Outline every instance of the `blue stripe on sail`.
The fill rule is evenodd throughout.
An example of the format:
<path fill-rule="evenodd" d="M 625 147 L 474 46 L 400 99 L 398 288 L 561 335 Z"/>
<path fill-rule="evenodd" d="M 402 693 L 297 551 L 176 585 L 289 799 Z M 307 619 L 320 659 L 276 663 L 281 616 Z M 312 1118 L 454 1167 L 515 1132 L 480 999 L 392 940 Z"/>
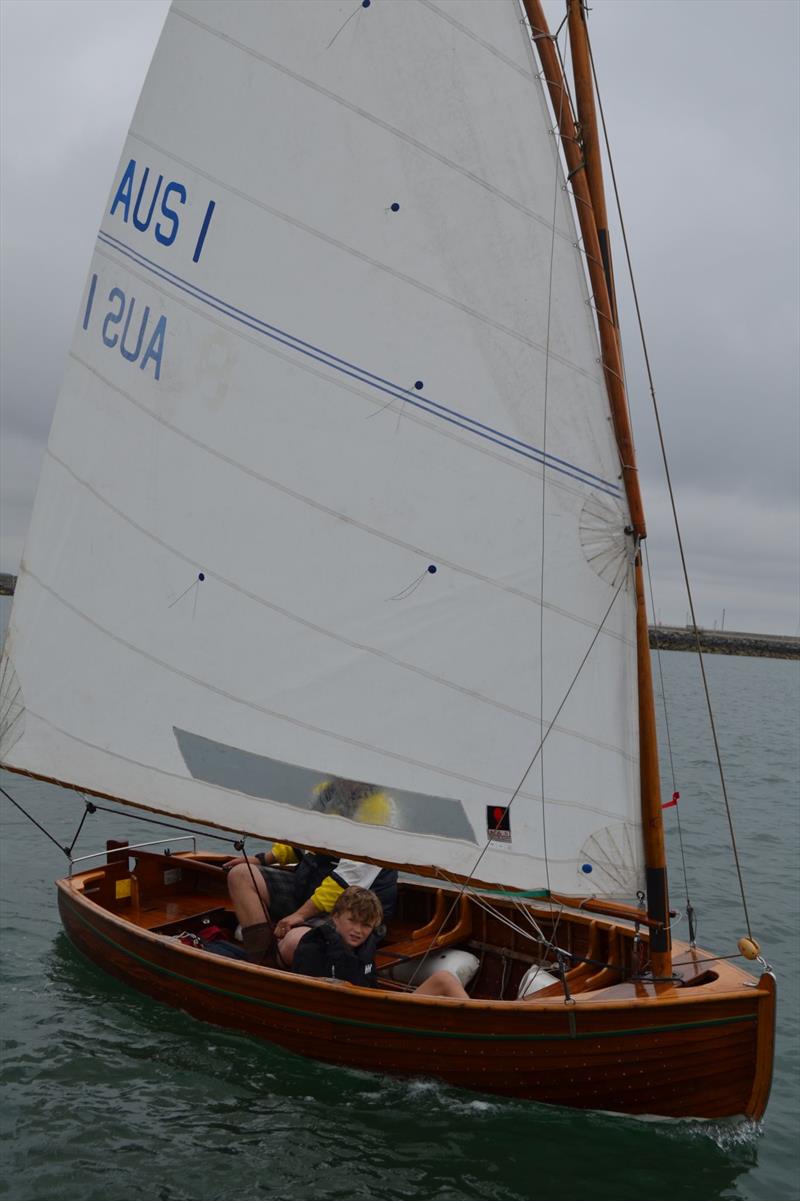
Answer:
<path fill-rule="evenodd" d="M 97 239 L 180 290 L 235 321 L 285 346 L 384 394 L 410 404 L 427 413 L 521 456 L 546 466 L 579 482 L 617 498 L 622 494 L 620 486 L 540 449 L 482 423 L 462 413 L 402 387 L 273 326 L 202 289 L 142 255 L 129 246 L 101 230 Z"/>

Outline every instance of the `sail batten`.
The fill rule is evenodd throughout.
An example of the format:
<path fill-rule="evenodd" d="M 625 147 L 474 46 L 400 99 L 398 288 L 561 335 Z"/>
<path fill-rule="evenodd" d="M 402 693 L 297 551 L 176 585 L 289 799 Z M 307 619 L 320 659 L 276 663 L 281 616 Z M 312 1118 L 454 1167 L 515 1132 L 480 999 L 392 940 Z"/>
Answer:
<path fill-rule="evenodd" d="M 481 854 L 480 878 L 519 889 L 548 883 L 566 893 L 631 895 L 641 884 L 635 613 L 628 513 L 578 241 L 531 48 L 515 1 L 373 5 L 352 16 L 333 3 L 182 3 L 170 13 L 110 192 L 50 439 L 5 651 L 14 723 L 1 747 L 6 764 L 164 813 L 464 878 Z M 382 798 L 353 817 L 320 806 L 328 782 L 350 781 Z"/>

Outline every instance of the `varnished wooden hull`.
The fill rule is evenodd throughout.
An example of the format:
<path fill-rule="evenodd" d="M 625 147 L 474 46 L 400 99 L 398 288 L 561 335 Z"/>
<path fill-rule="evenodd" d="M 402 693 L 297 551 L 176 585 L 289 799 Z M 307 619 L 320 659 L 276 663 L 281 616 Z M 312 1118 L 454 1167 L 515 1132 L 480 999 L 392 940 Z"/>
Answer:
<path fill-rule="evenodd" d="M 58 882 L 60 912 L 66 931 L 77 948 L 106 971 L 146 994 L 209 1022 L 251 1034 L 315 1059 L 379 1072 L 434 1077 L 465 1088 L 575 1107 L 674 1117 L 762 1116 L 770 1090 L 775 1003 L 773 978 L 766 973 L 759 982 L 735 968 L 717 986 L 656 991 L 624 986 L 578 996 L 569 1005 L 561 995 L 534 1002 L 475 1000 L 464 1002 L 340 986 L 208 954 L 143 928 L 124 914 L 114 913 L 83 894 L 80 877 Z"/>

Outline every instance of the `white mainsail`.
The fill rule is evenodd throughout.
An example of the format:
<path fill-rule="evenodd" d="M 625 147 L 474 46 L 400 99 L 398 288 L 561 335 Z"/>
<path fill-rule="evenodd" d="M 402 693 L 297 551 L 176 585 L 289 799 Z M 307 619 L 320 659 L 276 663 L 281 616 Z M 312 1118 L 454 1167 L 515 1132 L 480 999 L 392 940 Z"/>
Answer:
<path fill-rule="evenodd" d="M 641 850 L 633 590 L 625 536 L 628 514 L 576 231 L 527 31 L 515 0 L 268 0 L 177 0 L 168 17 L 110 193 L 54 420 L 4 651 L 1 756 L 5 765 L 167 813 L 349 854 L 468 876 L 488 842 L 476 875 L 485 882 L 627 896 L 640 886 Z M 338 778 L 375 784 L 381 802 L 353 812 L 320 808 L 321 783 Z M 546 730 L 542 754 L 524 775 Z"/>

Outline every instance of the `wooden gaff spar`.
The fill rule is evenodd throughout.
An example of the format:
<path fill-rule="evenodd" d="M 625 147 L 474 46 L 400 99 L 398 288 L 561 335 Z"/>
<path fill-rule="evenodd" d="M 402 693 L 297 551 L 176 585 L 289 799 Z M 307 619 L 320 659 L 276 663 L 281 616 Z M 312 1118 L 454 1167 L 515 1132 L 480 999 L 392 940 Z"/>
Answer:
<path fill-rule="evenodd" d="M 352 13 L 329 1 L 253 3 L 176 1 L 167 20 L 110 194 L 57 410 L 4 653 L 2 758 L 8 769 L 165 814 L 406 869 L 449 886 L 405 883 L 380 956 L 381 989 L 346 988 L 211 955 L 174 936 L 232 919 L 219 857 L 109 845 L 106 864 L 57 882 L 62 921 L 74 944 L 104 969 L 161 1001 L 320 1059 L 379 1071 L 432 1075 L 465 1087 L 579 1107 L 670 1116 L 762 1116 L 769 1092 L 774 1037 L 775 979 L 767 969 L 758 978 L 671 935 L 640 542 L 645 528 L 626 402 L 583 10 L 568 0 L 578 121 L 538 1 L 523 0 L 559 130 L 583 246 L 581 253 L 531 42 L 515 0 L 417 5 L 375 2 Z M 393 974 L 394 965 L 457 946 L 476 955 L 468 1002 L 415 996 Z M 383 800 L 368 813 L 321 810 L 319 786 L 332 778 L 374 782 Z M 518 995 L 537 966 L 561 977 L 524 997 Z M 646 911 L 625 904 L 646 886 Z"/>

